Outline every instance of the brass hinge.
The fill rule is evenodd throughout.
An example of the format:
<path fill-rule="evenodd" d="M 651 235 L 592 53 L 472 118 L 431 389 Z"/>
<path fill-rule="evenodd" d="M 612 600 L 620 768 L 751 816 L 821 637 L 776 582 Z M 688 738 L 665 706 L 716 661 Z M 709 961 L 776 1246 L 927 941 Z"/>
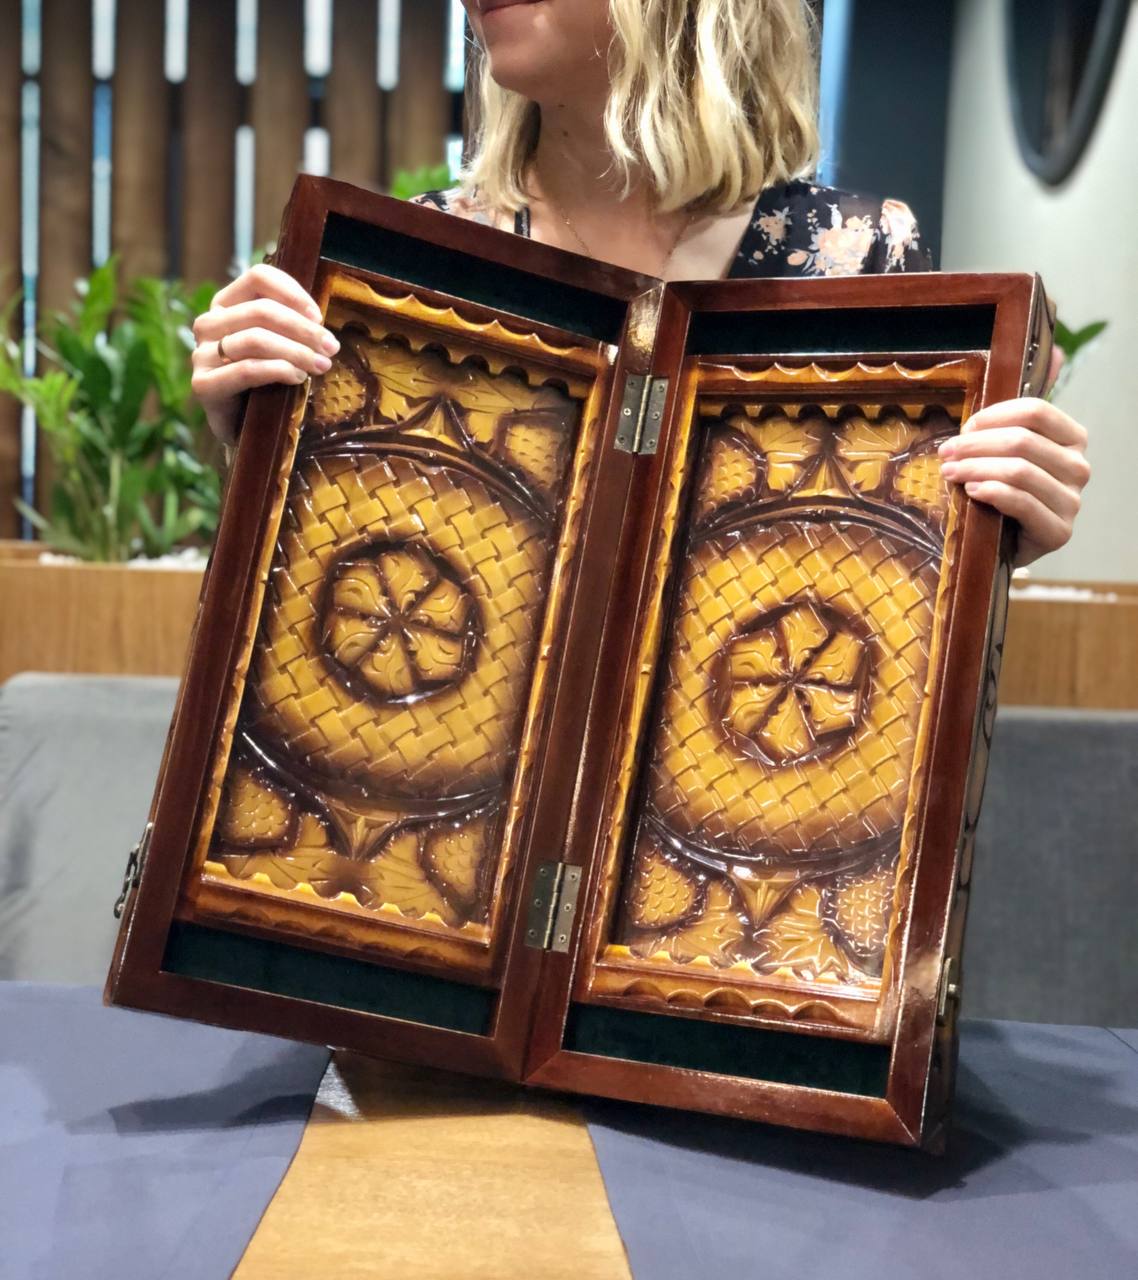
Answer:
<path fill-rule="evenodd" d="M 537 949 L 568 952 L 570 935 L 576 911 L 581 881 L 581 867 L 560 862 L 545 862 L 538 866 L 534 878 L 526 931 L 526 945 Z"/>
<path fill-rule="evenodd" d="M 153 826 L 153 822 L 148 822 L 140 839 L 129 853 L 120 894 L 114 905 L 114 918 L 120 919 L 124 911 L 129 895 L 138 887 L 149 848 Z"/>
<path fill-rule="evenodd" d="M 638 454 L 654 454 L 658 444 L 668 386 L 668 378 L 631 374 L 626 377 L 615 444 L 619 451 Z"/>
<path fill-rule="evenodd" d="M 958 1003 L 960 998 L 960 985 L 956 977 L 956 962 L 952 956 L 946 958 L 942 969 L 938 988 L 937 1005 L 937 1023 L 944 1023 L 947 1019 L 949 1002 Z"/>

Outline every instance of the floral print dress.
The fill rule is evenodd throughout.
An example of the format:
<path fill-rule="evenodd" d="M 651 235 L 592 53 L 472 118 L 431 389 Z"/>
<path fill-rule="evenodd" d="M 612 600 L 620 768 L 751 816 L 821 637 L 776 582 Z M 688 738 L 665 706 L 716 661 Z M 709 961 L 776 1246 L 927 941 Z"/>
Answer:
<path fill-rule="evenodd" d="M 931 254 L 921 245 L 917 222 L 907 205 L 895 199 L 879 200 L 798 180 L 765 189 L 756 202 L 751 220 L 742 237 L 727 278 L 786 277 L 835 277 L 903 271 L 932 271 Z M 460 214 L 487 224 L 491 220 L 456 187 L 415 196 L 413 202 Z M 528 207 L 515 214 L 515 233 L 530 235 Z"/>

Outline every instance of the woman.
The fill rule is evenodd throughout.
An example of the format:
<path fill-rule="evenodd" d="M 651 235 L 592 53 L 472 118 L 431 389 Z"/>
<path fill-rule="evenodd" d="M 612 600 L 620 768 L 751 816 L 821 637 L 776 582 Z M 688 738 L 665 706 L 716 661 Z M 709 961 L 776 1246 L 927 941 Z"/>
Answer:
<path fill-rule="evenodd" d="M 482 57 L 482 127 L 476 152 L 459 187 L 418 197 L 419 202 L 664 279 L 789 275 L 832 276 L 931 268 L 911 212 L 897 200 L 873 201 L 804 182 L 816 159 L 812 26 L 805 0 L 464 0 Z M 1024 398 L 990 406 L 970 419 L 961 435 L 942 446 L 945 476 L 1020 522 L 1019 565 L 1067 543 L 1089 473 L 1084 428 L 1044 400 Z M 259 265 L 222 290 L 195 326 L 194 386 L 217 436 L 229 441 L 234 434 L 244 391 L 273 382 L 297 382 L 326 371 L 338 347 L 311 298 L 285 273 Z"/>

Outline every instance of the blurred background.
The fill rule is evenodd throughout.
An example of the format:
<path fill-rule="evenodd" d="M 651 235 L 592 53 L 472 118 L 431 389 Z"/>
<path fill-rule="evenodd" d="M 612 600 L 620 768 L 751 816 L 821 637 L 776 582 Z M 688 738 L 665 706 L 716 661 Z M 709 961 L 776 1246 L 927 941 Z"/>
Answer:
<path fill-rule="evenodd" d="M 37 538 L 86 561 L 118 561 L 207 545 L 218 515 L 217 463 L 188 389 L 188 322 L 218 285 L 270 248 L 293 180 L 300 169 L 403 195 L 448 183 L 463 155 L 468 32 L 457 0 L 0 0 L 0 322 L 9 340 L 0 354 L 0 540 Z M 941 269 L 1039 271 L 1057 304 L 1071 360 L 1058 401 L 1091 431 L 1095 472 L 1075 539 L 1032 571 L 1033 577 L 1079 589 L 1084 604 L 1106 591 L 1130 621 L 1075 640 L 1089 625 L 1074 598 L 1046 602 L 1068 620 L 1034 627 L 1035 657 L 1065 690 L 1034 689 L 1029 700 L 1138 705 L 1138 673 L 1116 638 L 1133 635 L 1138 609 L 1138 518 L 1128 484 L 1138 465 L 1130 408 L 1138 396 L 1138 362 L 1126 357 L 1138 338 L 1138 319 L 1128 297 L 1138 273 L 1138 171 L 1131 132 L 1138 117 L 1138 35 L 1129 0 L 956 0 L 913 7 L 886 0 L 816 0 L 821 25 L 822 181 L 910 202 Z M 6 543 L 8 560 L 31 551 Z"/>
<path fill-rule="evenodd" d="M 218 461 L 189 390 L 190 323 L 219 284 L 270 248 L 296 172 L 321 173 L 402 196 L 448 183 L 461 160 L 468 117 L 463 91 L 470 46 L 458 0 L 0 0 L 0 685 L 0 802 L 30 732 L 67 741 L 88 712 L 93 740 L 107 741 L 108 716 L 137 713 L 157 748 L 181 665 L 219 502 Z M 1000 697 L 1017 724 L 1003 731 L 1008 753 L 993 762 L 996 844 L 1012 840 L 1034 860 L 1030 931 L 1014 918 L 1020 862 L 1006 864 L 1008 893 L 990 895 L 989 918 L 977 922 L 994 995 L 973 1011 L 1046 1017 L 1058 982 L 1071 983 L 1070 1018 L 1117 1020 L 1136 990 L 1133 925 L 1123 923 L 1138 890 L 1138 507 L 1130 483 L 1138 468 L 1132 406 L 1138 401 L 1138 314 L 1130 299 L 1138 279 L 1138 31 L 1129 0 L 821 0 L 822 182 L 910 202 L 940 268 L 957 271 L 1039 271 L 1057 305 L 1069 361 L 1056 401 L 1090 430 L 1094 473 L 1074 541 L 1015 584 Z M 113 787 L 98 781 L 104 843 L 125 842 L 157 763 L 143 752 L 138 779 L 113 822 L 105 813 Z M 49 955 L 52 932 L 31 924 L 27 894 L 0 900 L 0 930 Z M 99 678 L 164 678 L 126 703 L 105 684 L 65 684 Z M 1055 939 L 1088 937 L 1104 939 L 1092 960 Z M 50 858 L 68 828 L 41 838 Z M 64 684 L 45 684 L 27 671 L 62 673 Z M 4 827 L 0 821 L 0 886 L 4 885 Z M 1039 953 L 1029 981 L 1024 949 Z M 1086 847 L 1109 856 L 1078 862 Z M 1088 981 L 1103 1001 L 1087 1006 Z"/>

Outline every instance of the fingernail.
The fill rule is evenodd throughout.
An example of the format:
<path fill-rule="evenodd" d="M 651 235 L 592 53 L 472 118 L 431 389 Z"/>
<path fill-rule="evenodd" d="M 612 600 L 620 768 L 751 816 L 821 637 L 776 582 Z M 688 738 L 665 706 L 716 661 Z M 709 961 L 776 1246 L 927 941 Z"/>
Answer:
<path fill-rule="evenodd" d="M 323 318 L 320 309 L 313 303 L 309 303 L 306 307 L 307 316 L 320 324 Z"/>
<path fill-rule="evenodd" d="M 328 357 L 321 355 L 316 355 L 313 362 L 317 372 L 323 374 L 331 367 L 331 361 Z"/>
<path fill-rule="evenodd" d="M 305 381 L 308 375 L 303 369 L 298 368 L 294 368 L 293 375 L 294 381 L 299 384 Z"/>
<path fill-rule="evenodd" d="M 941 473 L 945 479 L 951 480 L 955 476 L 959 474 L 959 464 L 948 462 L 942 465 L 941 469 Z"/>
<path fill-rule="evenodd" d="M 969 482 L 964 485 L 966 493 L 970 496 L 975 496 L 979 493 L 980 486 L 979 482 Z"/>
<path fill-rule="evenodd" d="M 329 331 L 325 330 L 321 338 L 321 347 L 329 356 L 334 355 L 340 350 L 340 343 L 336 337 Z"/>
<path fill-rule="evenodd" d="M 952 455 L 955 451 L 957 447 L 957 442 L 955 438 L 951 438 L 941 443 L 938 450 L 941 457 L 946 457 Z"/>

